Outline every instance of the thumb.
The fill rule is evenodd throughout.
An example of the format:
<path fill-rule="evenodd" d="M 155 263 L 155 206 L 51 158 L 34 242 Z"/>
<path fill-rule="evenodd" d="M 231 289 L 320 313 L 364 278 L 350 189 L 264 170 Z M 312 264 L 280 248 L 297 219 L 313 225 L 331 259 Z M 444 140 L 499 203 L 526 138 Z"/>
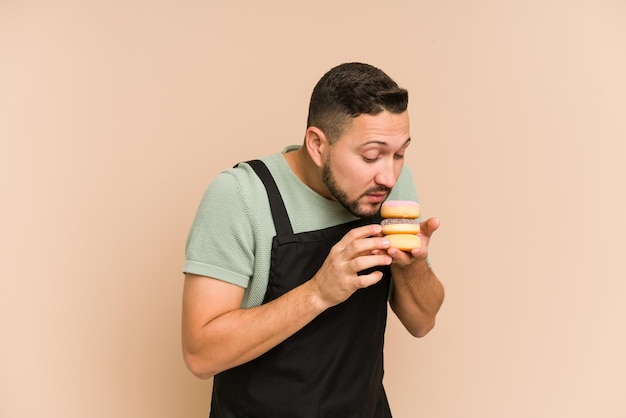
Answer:
<path fill-rule="evenodd" d="M 421 223 L 420 228 L 420 233 L 425 235 L 427 236 L 431 236 L 433 232 L 437 230 L 440 226 L 440 222 L 438 218 L 429 218 L 429 219 Z"/>

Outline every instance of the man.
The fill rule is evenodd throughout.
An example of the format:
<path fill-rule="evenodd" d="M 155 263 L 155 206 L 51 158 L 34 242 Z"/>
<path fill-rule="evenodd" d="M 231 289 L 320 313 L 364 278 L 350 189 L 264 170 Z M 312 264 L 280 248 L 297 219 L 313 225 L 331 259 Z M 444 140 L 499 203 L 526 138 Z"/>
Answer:
<path fill-rule="evenodd" d="M 381 233 L 379 210 L 385 199 L 418 200 L 410 170 L 402 164 L 410 143 L 407 93 L 382 71 L 367 64 L 351 63 L 335 66 L 320 79 L 312 93 L 304 143 L 258 160 L 243 163 L 218 175 L 205 192 L 187 241 L 183 303 L 183 353 L 188 368 L 199 378 L 214 378 L 211 417 L 391 417 L 383 386 L 383 342 L 388 304 L 411 334 L 421 338 L 431 330 L 445 293 L 427 260 L 429 239 L 440 223 L 434 218 L 421 222 L 421 247 L 406 253 L 392 247 Z"/>

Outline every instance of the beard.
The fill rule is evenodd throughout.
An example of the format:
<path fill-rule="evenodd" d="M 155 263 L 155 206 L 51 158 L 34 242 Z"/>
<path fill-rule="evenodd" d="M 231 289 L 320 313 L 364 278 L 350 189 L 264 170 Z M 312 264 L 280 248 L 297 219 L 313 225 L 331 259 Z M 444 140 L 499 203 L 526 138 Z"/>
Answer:
<path fill-rule="evenodd" d="M 360 198 L 368 194 L 378 192 L 386 192 L 388 193 L 392 190 L 383 186 L 377 186 L 367 190 L 354 200 L 350 200 L 347 194 L 339 185 L 334 176 L 331 164 L 330 154 L 322 169 L 322 180 L 328 190 L 335 199 L 347 210 L 353 215 L 359 217 L 370 217 L 375 215 L 378 211 L 381 204 L 377 204 L 368 208 L 359 203 Z"/>

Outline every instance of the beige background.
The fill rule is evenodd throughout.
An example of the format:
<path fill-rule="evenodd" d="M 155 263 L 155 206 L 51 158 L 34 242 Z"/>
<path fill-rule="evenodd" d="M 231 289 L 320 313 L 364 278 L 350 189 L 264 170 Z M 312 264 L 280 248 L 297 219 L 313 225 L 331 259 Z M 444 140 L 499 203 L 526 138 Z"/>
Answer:
<path fill-rule="evenodd" d="M 203 189 L 217 172 L 241 160 L 263 155 L 302 140 L 309 94 L 316 80 L 334 64 L 358 59 L 381 67 L 411 92 L 412 145 L 407 161 L 413 168 L 426 216 L 439 216 L 443 224 L 431 248 L 432 261 L 448 292 L 436 329 L 424 339 L 411 339 L 392 319 L 387 338 L 387 387 L 396 417 L 469 418 L 626 417 L 626 336 L 624 244 L 626 125 L 626 4 L 623 0 L 437 1 L 244 1 L 0 0 L 0 127 L 1 149 L 0 416 L 4 418 L 59 417 L 205 417 L 208 409 L 210 382 L 197 380 L 184 368 L 180 353 L 179 328 L 184 241 Z"/>

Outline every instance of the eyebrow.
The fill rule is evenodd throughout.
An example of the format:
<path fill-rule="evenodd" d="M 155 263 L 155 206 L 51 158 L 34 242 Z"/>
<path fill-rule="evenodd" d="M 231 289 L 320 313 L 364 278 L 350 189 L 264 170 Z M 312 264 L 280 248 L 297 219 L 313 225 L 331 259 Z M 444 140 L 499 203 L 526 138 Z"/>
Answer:
<path fill-rule="evenodd" d="M 390 145 L 387 142 L 378 140 L 370 140 L 372 141 L 368 141 L 360 146 L 360 148 L 364 147 L 368 145 L 375 144 L 387 147 Z M 409 137 L 402 146 L 401 148 L 406 148 L 404 147 L 408 146 L 411 141 L 411 138 Z"/>

